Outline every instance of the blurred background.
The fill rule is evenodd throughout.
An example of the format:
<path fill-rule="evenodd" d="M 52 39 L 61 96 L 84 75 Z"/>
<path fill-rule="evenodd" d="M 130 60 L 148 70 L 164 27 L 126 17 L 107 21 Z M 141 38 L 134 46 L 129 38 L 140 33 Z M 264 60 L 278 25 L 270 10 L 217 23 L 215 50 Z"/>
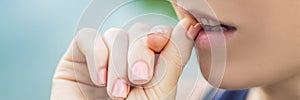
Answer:
<path fill-rule="evenodd" d="M 0 100 L 44 100 L 49 99 L 51 91 L 51 81 L 57 64 L 67 48 L 78 28 L 85 27 L 96 27 L 94 26 L 89 26 L 80 19 L 89 17 L 87 16 L 82 16 L 92 0 L 16 0 L 0 0 L 0 76 Z M 169 3 L 163 3 L 155 2 L 158 0 L 142 0 L 145 2 L 141 2 L 125 7 L 128 11 L 122 11 L 116 12 L 116 16 L 123 18 L 133 13 L 127 13 L 134 11 L 142 12 L 147 11 L 155 11 L 167 15 L 169 15 L 176 19 L 174 11 Z M 117 27 L 123 24 L 118 22 L 118 20 L 114 19 L 107 24 L 107 27 L 115 26 Z M 109 7 L 112 0 L 94 0 L 99 1 L 103 4 Z M 100 7 L 97 14 L 103 15 L 102 11 L 105 7 Z M 90 21 L 90 23 L 96 22 L 98 21 Z M 120 0 L 125 1 L 127 0 Z"/>
<path fill-rule="evenodd" d="M 70 0 L 1 0 L 0 3 L 0 65 L 0 100 L 45 100 L 49 99 L 51 90 L 51 80 L 57 64 L 61 57 L 64 53 L 73 37 L 77 23 L 80 18 L 82 13 L 88 5 L 91 0 L 76 0 L 78 1 Z"/>

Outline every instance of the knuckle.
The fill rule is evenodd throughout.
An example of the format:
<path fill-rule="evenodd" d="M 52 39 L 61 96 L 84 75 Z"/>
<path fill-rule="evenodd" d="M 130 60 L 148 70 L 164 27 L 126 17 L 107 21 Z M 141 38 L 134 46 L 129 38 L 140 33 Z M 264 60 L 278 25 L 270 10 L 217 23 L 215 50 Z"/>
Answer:
<path fill-rule="evenodd" d="M 95 29 L 91 28 L 84 28 L 80 29 L 77 33 L 77 36 L 86 35 L 92 34 L 96 34 L 99 32 Z"/>
<path fill-rule="evenodd" d="M 174 29 L 172 27 L 164 25 L 157 25 L 153 27 L 152 30 L 156 30 L 160 29 L 163 30 L 167 30 L 168 31 Z"/>
<path fill-rule="evenodd" d="M 108 39 L 112 39 L 115 38 L 120 35 L 125 36 L 123 35 L 127 36 L 128 33 L 125 31 L 121 29 L 117 28 L 112 28 L 108 29 L 104 34 L 104 37 Z"/>
<path fill-rule="evenodd" d="M 97 34 L 98 34 L 100 33 L 96 30 L 92 28 L 83 28 L 79 30 L 76 35 L 75 38 L 76 41 L 80 41 L 88 38 L 95 38 Z M 99 36 L 101 36 L 100 34 Z"/>

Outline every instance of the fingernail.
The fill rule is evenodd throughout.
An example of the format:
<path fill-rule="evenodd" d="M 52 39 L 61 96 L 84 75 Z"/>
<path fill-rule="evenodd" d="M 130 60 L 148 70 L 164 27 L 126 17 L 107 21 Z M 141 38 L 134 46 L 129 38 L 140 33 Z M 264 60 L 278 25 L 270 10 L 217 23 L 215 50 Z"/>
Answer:
<path fill-rule="evenodd" d="M 104 85 L 106 85 L 106 73 L 107 75 L 106 71 L 107 72 L 106 68 L 100 68 L 98 71 L 98 80 L 99 84 Z"/>
<path fill-rule="evenodd" d="M 123 79 L 117 79 L 114 84 L 112 91 L 112 96 L 119 98 L 126 98 L 128 93 L 128 87 L 125 80 Z"/>
<path fill-rule="evenodd" d="M 200 25 L 202 24 L 198 23 L 193 26 L 195 29 L 198 29 L 202 26 Z"/>
<path fill-rule="evenodd" d="M 140 62 L 137 62 L 133 65 L 132 70 L 132 80 L 135 81 L 142 81 L 149 80 L 149 75 L 150 77 L 149 73 L 149 69 L 148 65 L 144 62 L 142 61 L 138 61 Z"/>
<path fill-rule="evenodd" d="M 192 25 L 191 25 L 188 30 L 187 34 L 188 38 L 193 39 L 194 38 L 194 34 L 192 33 L 193 27 Z"/>
<path fill-rule="evenodd" d="M 195 39 L 197 35 L 201 28 L 201 24 L 200 23 L 196 23 L 198 24 L 192 25 L 190 26 L 188 30 L 187 34 L 190 39 Z"/>

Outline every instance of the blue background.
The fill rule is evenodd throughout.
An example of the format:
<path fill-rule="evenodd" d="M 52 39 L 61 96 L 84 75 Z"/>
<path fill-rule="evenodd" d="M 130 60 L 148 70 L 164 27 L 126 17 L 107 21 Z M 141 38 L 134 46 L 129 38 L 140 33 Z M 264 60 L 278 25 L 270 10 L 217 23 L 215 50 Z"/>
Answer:
<path fill-rule="evenodd" d="M 61 57 L 64 53 L 73 37 L 76 26 L 84 9 L 88 6 L 90 0 L 76 0 L 78 1 L 70 0 L 0 0 L 0 73 L 0 100 L 45 100 L 49 99 L 51 90 L 51 80 L 57 64 Z"/>

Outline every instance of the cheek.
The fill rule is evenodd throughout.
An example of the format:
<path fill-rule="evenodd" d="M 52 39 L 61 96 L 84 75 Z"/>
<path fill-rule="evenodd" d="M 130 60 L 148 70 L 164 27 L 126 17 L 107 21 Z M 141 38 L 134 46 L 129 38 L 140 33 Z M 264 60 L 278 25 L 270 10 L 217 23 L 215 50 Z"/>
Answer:
<path fill-rule="evenodd" d="M 241 81 L 241 83 L 249 86 L 260 85 L 264 85 L 271 84 L 289 77 L 293 75 L 299 71 L 299 47 L 299 39 L 294 38 L 299 36 L 294 32 L 298 29 L 291 29 L 290 27 L 283 27 L 279 25 L 273 25 L 277 23 L 272 23 L 261 21 L 265 26 L 260 25 L 252 26 L 254 28 L 244 27 L 240 28 L 238 35 L 227 44 L 227 60 L 228 64 L 224 80 L 232 81 L 236 80 Z M 291 32 L 290 30 L 295 30 Z"/>
<path fill-rule="evenodd" d="M 238 30 L 238 35 L 227 43 L 227 63 L 226 68 L 221 86 L 221 88 L 232 89 L 236 89 L 247 88 L 256 86 L 267 85 L 272 84 L 285 79 L 294 75 L 300 70 L 299 65 L 300 59 L 299 39 L 295 38 L 299 34 L 295 34 L 297 31 L 297 29 L 291 29 L 291 27 L 283 27 L 279 25 L 267 26 L 258 26 L 260 25 L 250 27 L 250 24 L 249 27 L 243 28 L 243 27 Z M 207 81 L 211 72 L 211 54 L 210 50 L 198 48 L 199 61 L 201 70 Z M 263 22 L 266 24 L 275 24 L 273 23 Z"/>
<path fill-rule="evenodd" d="M 230 89 L 239 89 L 272 84 L 285 79 L 292 76 L 298 72 L 299 72 L 299 57 L 297 61 L 297 57 L 294 53 L 297 51 L 293 51 L 282 45 L 278 46 L 276 43 L 269 44 L 269 42 L 265 42 L 253 43 L 254 44 L 239 41 L 234 43 L 229 43 L 227 49 L 228 50 L 227 57 L 227 63 L 222 82 L 221 88 Z M 208 80 L 210 73 L 214 71 L 211 70 L 211 54 L 209 50 L 197 49 L 199 50 L 198 57 L 199 55 L 199 60 L 201 71 L 206 80 Z M 209 82 L 214 86 L 213 82 Z M 216 74 L 221 74 L 220 72 Z"/>
<path fill-rule="evenodd" d="M 235 38 L 234 38 L 227 43 L 227 64 L 223 80 L 221 86 L 222 88 L 235 89 L 245 88 L 262 85 L 268 85 L 290 77 L 300 71 L 300 38 L 300 21 L 297 20 L 300 16 L 294 14 L 290 7 L 279 6 L 283 3 L 270 3 L 266 1 L 259 1 L 255 0 L 251 1 L 245 0 L 229 0 L 225 2 L 210 0 L 209 2 L 219 18 L 219 19 L 232 24 L 238 28 L 238 33 Z M 201 70 L 205 78 L 208 79 L 211 71 L 211 55 L 210 50 L 204 50 L 198 47 L 199 55 L 199 59 Z M 287 16 L 289 15 L 296 15 L 294 16 Z"/>

